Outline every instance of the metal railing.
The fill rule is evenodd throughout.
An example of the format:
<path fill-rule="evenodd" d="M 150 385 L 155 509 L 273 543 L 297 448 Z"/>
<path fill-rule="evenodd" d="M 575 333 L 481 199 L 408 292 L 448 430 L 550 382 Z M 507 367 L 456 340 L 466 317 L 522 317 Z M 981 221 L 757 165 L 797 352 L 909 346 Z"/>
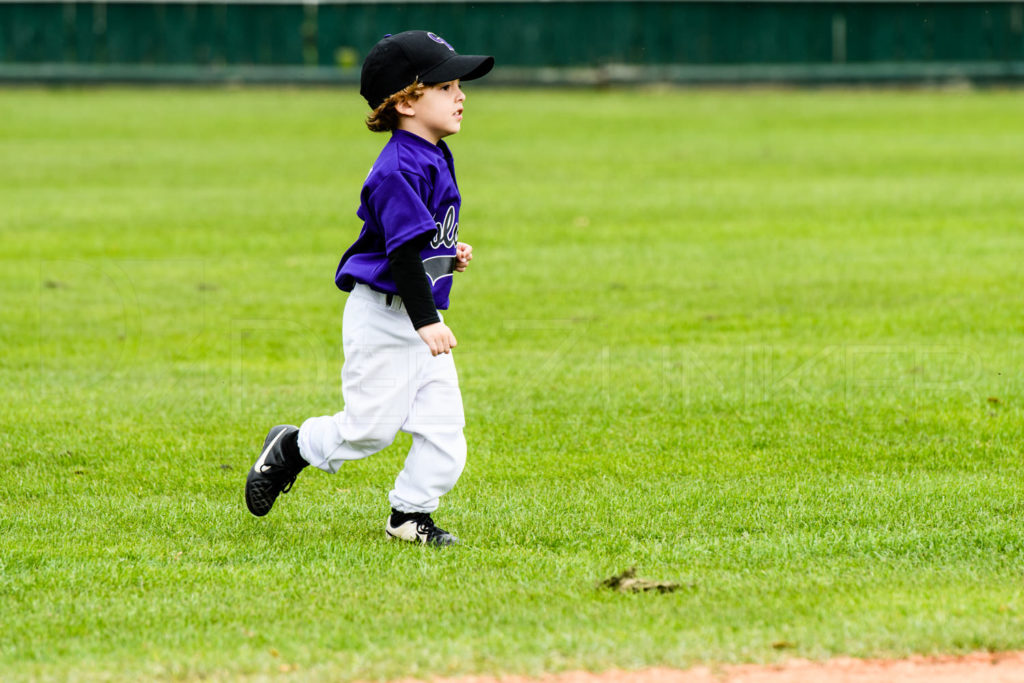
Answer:
<path fill-rule="evenodd" d="M 383 34 L 411 28 L 435 29 L 463 51 L 495 54 L 498 66 L 490 82 L 609 83 L 655 80 L 686 82 L 779 80 L 810 81 L 968 78 L 1018 81 L 1024 68 L 1024 2 L 931 0 L 925 3 L 878 0 L 867 2 L 820 2 L 812 0 L 576 1 L 489 0 L 473 2 L 364 2 L 237 0 L 198 2 L 181 0 L 45 1 L 0 0 L 0 79 L 20 81 L 89 80 L 355 82 L 362 57 Z"/>

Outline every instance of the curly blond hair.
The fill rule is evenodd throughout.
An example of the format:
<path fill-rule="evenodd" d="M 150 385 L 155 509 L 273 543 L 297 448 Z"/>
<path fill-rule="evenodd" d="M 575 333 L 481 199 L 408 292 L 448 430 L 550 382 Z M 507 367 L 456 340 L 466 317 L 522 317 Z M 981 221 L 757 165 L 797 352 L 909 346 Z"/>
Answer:
<path fill-rule="evenodd" d="M 395 106 L 402 102 L 414 102 L 421 97 L 427 86 L 420 82 L 415 82 L 390 96 L 369 114 L 366 120 L 367 127 L 374 132 L 393 131 L 397 129 L 400 119 L 400 115 Z"/>

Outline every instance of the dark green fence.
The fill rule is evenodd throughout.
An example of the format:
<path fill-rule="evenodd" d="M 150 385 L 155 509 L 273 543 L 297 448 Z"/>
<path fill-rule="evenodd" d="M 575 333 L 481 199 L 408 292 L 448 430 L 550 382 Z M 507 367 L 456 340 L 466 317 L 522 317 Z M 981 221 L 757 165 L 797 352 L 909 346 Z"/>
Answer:
<path fill-rule="evenodd" d="M 0 79 L 196 80 L 214 79 L 354 81 L 363 55 L 383 34 L 411 28 L 429 28 L 442 34 L 462 51 L 494 53 L 500 68 L 494 72 L 496 81 L 713 80 L 904 78 L 951 77 L 1016 79 L 1024 77 L 1024 2 L 665 2 L 318 2 L 290 3 L 203 2 L 0 2 Z"/>

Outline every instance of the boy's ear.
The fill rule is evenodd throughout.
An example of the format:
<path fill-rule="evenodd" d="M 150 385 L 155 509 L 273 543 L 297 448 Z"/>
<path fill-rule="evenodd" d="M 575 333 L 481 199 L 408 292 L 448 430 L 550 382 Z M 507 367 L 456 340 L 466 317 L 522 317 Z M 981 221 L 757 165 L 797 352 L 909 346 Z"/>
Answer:
<path fill-rule="evenodd" d="M 395 110 L 402 115 L 411 117 L 415 115 L 415 109 L 412 102 L 407 99 L 402 99 L 395 103 Z"/>

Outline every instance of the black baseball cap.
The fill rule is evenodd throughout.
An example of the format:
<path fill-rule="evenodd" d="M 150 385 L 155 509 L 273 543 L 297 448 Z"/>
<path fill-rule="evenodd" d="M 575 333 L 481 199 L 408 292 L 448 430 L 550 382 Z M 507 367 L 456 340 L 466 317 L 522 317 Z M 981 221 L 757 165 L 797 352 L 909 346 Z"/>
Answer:
<path fill-rule="evenodd" d="M 486 75 L 494 66 L 494 58 L 490 56 L 458 54 L 448 42 L 434 33 L 415 30 L 386 36 L 371 49 L 362 66 L 360 93 L 374 110 L 391 95 L 418 81 L 430 85 L 455 80 L 472 80 Z"/>

